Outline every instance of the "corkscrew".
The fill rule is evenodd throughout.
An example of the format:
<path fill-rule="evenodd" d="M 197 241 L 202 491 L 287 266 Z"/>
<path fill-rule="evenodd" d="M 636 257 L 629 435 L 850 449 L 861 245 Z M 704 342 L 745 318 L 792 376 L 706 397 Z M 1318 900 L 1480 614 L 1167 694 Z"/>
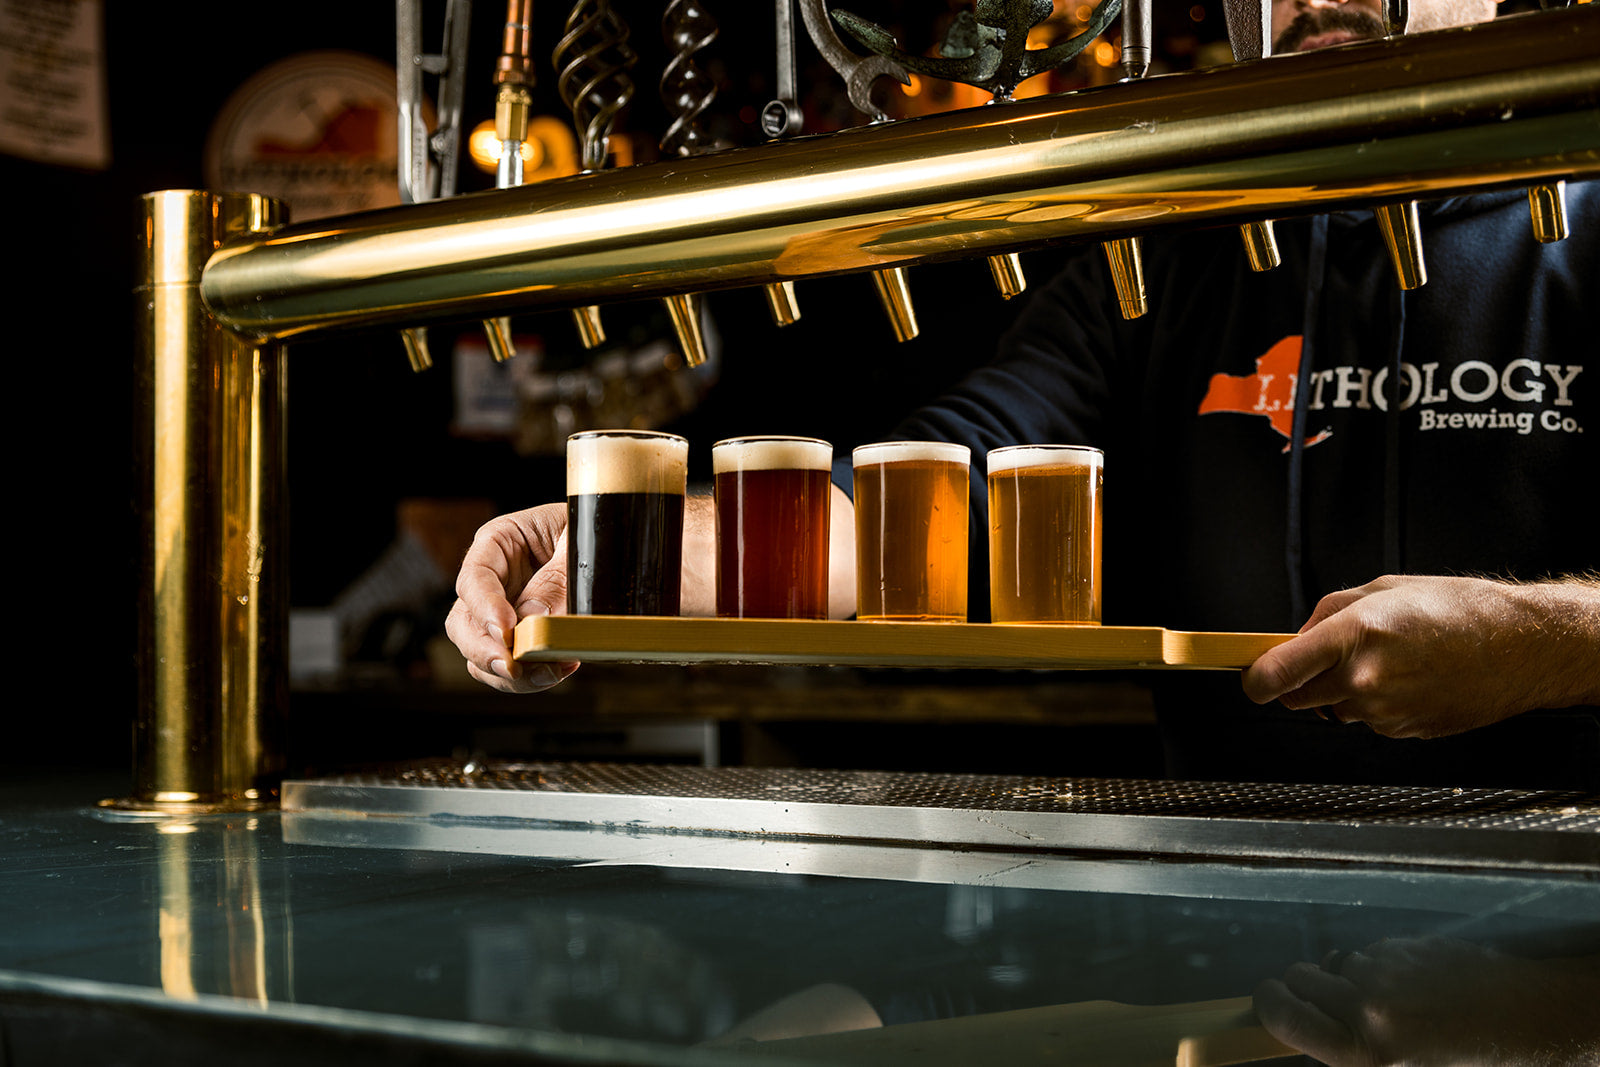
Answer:
<path fill-rule="evenodd" d="M 603 169 L 608 154 L 609 140 L 615 121 L 632 101 L 636 87 L 628 73 L 639 58 L 628 43 L 629 27 L 606 0 L 577 0 L 569 13 L 563 33 L 551 55 L 557 71 L 557 87 L 560 98 L 572 113 L 581 141 L 581 162 L 585 172 Z M 592 349 L 604 342 L 605 336 L 597 305 L 573 309 L 573 317 L 584 346 Z"/>

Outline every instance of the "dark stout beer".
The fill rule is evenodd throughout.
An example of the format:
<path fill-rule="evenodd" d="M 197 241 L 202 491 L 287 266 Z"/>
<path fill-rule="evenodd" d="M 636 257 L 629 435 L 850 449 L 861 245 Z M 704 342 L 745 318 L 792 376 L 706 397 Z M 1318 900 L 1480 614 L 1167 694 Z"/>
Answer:
<path fill-rule="evenodd" d="M 683 523 L 688 441 L 674 435 L 635 431 L 595 431 L 568 438 L 567 610 L 572 615 L 678 615 L 680 608 Z"/>
<path fill-rule="evenodd" d="M 1017 446 L 988 453 L 991 615 L 994 622 L 1033 623 L 1099 623 L 1101 619 L 1101 587 L 1103 454 L 1097 449 L 1062 446 Z"/>
<path fill-rule="evenodd" d="M 713 449 L 717 552 L 716 599 L 718 616 L 738 618 L 826 619 L 828 614 L 829 526 L 831 444 L 810 438 L 754 437 L 718 442 Z"/>
<path fill-rule="evenodd" d="M 969 482 L 969 448 L 945 442 L 902 441 L 864 445 L 853 450 L 856 537 L 857 615 L 860 620 L 965 622 L 967 613 Z"/>

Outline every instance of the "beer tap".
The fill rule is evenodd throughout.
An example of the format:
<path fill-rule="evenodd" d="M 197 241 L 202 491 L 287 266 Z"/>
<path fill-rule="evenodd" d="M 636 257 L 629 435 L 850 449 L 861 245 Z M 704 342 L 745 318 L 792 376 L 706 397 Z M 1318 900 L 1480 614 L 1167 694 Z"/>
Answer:
<path fill-rule="evenodd" d="M 1026 48 L 1029 31 L 1052 15 L 1052 0 L 979 0 L 975 11 L 962 11 L 948 30 L 937 58 L 919 57 L 903 52 L 888 30 L 842 10 L 833 18 L 870 51 L 896 62 L 902 69 L 962 82 L 991 92 L 994 104 L 1009 102 L 1018 83 L 1070 61 L 1109 25 L 1122 9 L 1121 0 L 1102 0 L 1090 16 L 1086 30 L 1066 42 L 1038 50 Z M 1144 297 L 1137 237 L 1107 242 L 1106 247 L 1124 316 L 1131 318 L 1143 313 Z M 1009 299 L 1026 287 L 1018 255 L 1012 253 L 989 256 L 990 271 L 1002 296 Z M 1150 15 L 1147 1 L 1124 31 L 1142 42 L 1136 51 L 1141 76 L 1149 61 Z M 904 296 L 903 270 L 895 269 L 898 279 L 879 276 L 879 293 L 888 303 Z M 811 29 L 810 4 L 820 6 L 820 0 L 801 0 Z"/>
<path fill-rule="evenodd" d="M 1137 237 L 1112 239 L 1103 244 L 1118 300 L 1119 309 L 1124 319 L 1137 318 L 1145 314 L 1148 308 L 1143 280 L 1141 239 Z M 1148 71 L 1153 33 L 1150 0 L 1123 0 L 1121 14 L 1123 81 L 1141 80 Z"/>
<path fill-rule="evenodd" d="M 573 115 L 581 143 L 582 167 L 585 173 L 604 169 L 611 130 L 618 115 L 631 103 L 635 88 L 627 72 L 637 63 L 637 55 L 628 44 L 629 29 L 607 0 L 578 0 L 568 14 L 563 33 L 551 57 L 558 71 L 557 82 L 560 96 Z M 603 343 L 606 338 L 597 305 L 573 309 L 573 317 L 584 347 L 593 349 Z"/>
<path fill-rule="evenodd" d="M 433 55 L 423 51 L 421 0 L 396 0 L 399 191 L 403 203 L 414 203 L 455 195 L 471 0 L 448 0 L 445 12 L 442 51 Z M 433 366 L 425 329 L 408 327 L 400 332 L 412 370 L 420 372 Z M 429 74 L 438 76 L 438 122 L 435 131 L 428 131 L 423 105 L 423 76 Z"/>
<path fill-rule="evenodd" d="M 1230 45 L 1236 62 L 1271 56 L 1271 0 L 1224 0 L 1224 10 Z M 1261 272 L 1275 268 L 1281 261 L 1271 219 L 1244 222 L 1239 228 L 1249 264 L 1254 271 Z"/>
<path fill-rule="evenodd" d="M 880 78 L 891 77 L 903 84 L 909 84 L 909 76 L 901 63 L 881 55 L 861 56 L 844 45 L 835 32 L 824 0 L 799 0 L 801 14 L 809 35 L 823 57 L 845 81 L 848 97 L 855 108 L 868 116 L 869 123 L 887 122 L 887 114 L 872 100 L 873 87 Z M 920 332 L 911 300 L 905 268 L 892 267 L 873 272 L 873 281 L 897 341 L 904 342 L 915 338 Z"/>
<path fill-rule="evenodd" d="M 532 0 L 507 0 L 506 18 L 502 31 L 502 50 L 497 60 L 494 81 L 496 88 L 495 133 L 501 147 L 495 184 L 500 190 L 524 184 L 522 148 L 527 139 L 532 86 L 534 77 L 531 49 Z M 515 353 L 508 316 L 482 320 L 490 351 L 497 362 L 503 362 Z"/>
<path fill-rule="evenodd" d="M 697 119 L 715 97 L 716 88 L 694 61 L 694 55 L 715 41 L 719 27 L 700 0 L 669 0 L 662 21 L 663 35 L 672 52 L 660 80 L 660 92 L 671 122 L 659 142 L 663 154 L 685 158 L 704 152 L 709 139 Z M 700 323 L 698 301 L 694 294 L 676 294 L 663 298 L 687 365 L 699 366 L 707 360 Z"/>
<path fill-rule="evenodd" d="M 1404 290 L 1417 288 L 1426 283 L 1427 275 L 1420 234 L 1420 222 L 1417 202 L 1413 200 L 1379 205 L 1374 208 L 1374 214 L 1395 270 L 1400 287 Z M 1408 0 L 1383 0 L 1382 12 L 1385 34 L 1390 37 L 1405 33 L 1409 16 Z"/>
<path fill-rule="evenodd" d="M 1528 191 L 1531 219 L 1534 236 L 1539 243 L 1551 243 L 1564 239 L 1568 234 L 1564 180 L 1532 186 Z M 1570 0 L 1541 0 L 1541 7 L 1569 7 Z"/>
<path fill-rule="evenodd" d="M 803 125 L 803 114 L 798 103 L 798 83 L 795 48 L 794 0 L 775 0 L 775 11 L 778 95 L 762 111 L 760 122 L 763 133 L 770 139 L 780 139 L 800 132 Z M 765 285 L 763 289 L 769 311 L 775 324 L 781 327 L 794 324 L 800 317 L 793 281 L 786 280 Z"/>

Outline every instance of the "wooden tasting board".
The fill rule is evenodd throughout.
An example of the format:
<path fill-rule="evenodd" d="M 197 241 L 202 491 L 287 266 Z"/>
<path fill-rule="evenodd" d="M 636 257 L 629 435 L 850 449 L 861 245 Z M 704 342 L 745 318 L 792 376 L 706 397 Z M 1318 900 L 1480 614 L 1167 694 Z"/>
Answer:
<path fill-rule="evenodd" d="M 1239 669 L 1247 666 L 1266 650 L 1291 638 L 1290 634 L 1169 631 L 1160 627 L 772 620 L 557 615 L 525 618 L 516 627 L 512 654 L 518 660 L 570 660 L 606 662 L 798 664 L 927 668 L 964 667 L 1014 669 Z"/>

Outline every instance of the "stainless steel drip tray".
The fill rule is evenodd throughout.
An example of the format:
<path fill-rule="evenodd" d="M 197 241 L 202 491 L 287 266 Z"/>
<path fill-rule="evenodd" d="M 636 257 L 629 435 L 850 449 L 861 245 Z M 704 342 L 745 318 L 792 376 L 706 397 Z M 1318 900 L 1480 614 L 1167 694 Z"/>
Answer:
<path fill-rule="evenodd" d="M 1600 798 L 1593 794 L 1480 789 L 1207 783 L 1148 780 L 583 763 L 482 763 L 428 762 L 372 773 L 285 782 L 282 805 L 285 813 L 407 818 L 442 823 L 464 820 L 525 828 L 582 828 L 614 834 L 661 834 L 887 844 L 1029 853 L 1099 852 L 1198 857 L 1322 860 L 1554 869 L 1600 868 Z"/>

